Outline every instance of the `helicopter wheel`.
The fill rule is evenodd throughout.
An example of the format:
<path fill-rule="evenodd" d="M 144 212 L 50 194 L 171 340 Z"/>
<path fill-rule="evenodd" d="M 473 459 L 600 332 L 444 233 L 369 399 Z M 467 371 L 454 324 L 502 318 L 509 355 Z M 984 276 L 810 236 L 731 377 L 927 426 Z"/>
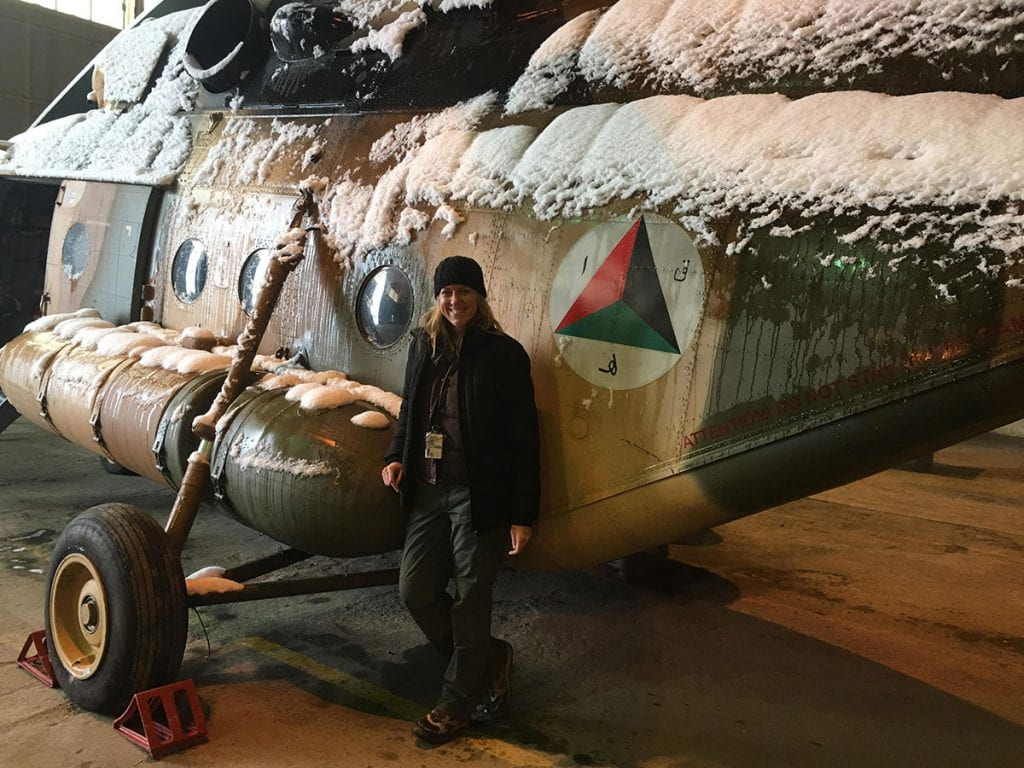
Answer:
<path fill-rule="evenodd" d="M 55 545 L 47 579 L 45 623 L 49 654 L 57 681 L 72 702 L 86 710 L 110 714 L 122 712 L 134 693 L 173 681 L 180 666 L 187 635 L 187 617 L 185 583 L 179 559 L 171 555 L 164 532 L 152 518 L 134 506 L 112 503 L 93 507 L 74 519 L 62 532 Z"/>

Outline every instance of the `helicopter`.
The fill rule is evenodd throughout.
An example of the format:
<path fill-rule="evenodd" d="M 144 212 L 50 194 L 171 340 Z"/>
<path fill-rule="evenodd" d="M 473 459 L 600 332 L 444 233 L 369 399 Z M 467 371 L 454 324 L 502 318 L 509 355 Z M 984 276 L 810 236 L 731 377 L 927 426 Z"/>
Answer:
<path fill-rule="evenodd" d="M 962 14 L 945 13 L 945 3 L 878 0 L 848 14 L 829 2 L 727 4 L 713 11 L 689 1 L 486 0 L 279 2 L 166 0 L 113 40 L 28 131 L 4 143 L 0 166 L 0 258 L 4 259 L 0 426 L 17 414 L 97 455 L 108 471 L 132 471 L 180 492 L 165 529 L 128 504 L 106 504 L 84 512 L 60 534 L 47 577 L 46 630 L 55 675 L 72 702 L 96 712 L 120 712 L 133 692 L 174 679 L 186 644 L 187 607 L 394 583 L 392 570 L 292 581 L 245 582 L 315 554 L 347 559 L 400 548 L 404 523 L 395 494 L 380 484 L 379 469 L 398 412 L 410 329 L 433 302 L 429 275 L 442 258 L 463 253 L 482 263 L 496 316 L 530 354 L 541 429 L 543 507 L 530 548 L 514 564 L 533 569 L 577 569 L 664 546 L 720 524 L 892 467 L 1024 416 L 1024 209 L 1021 69 L 1024 14 L 1013 2 L 967 3 Z M 210 577 L 184 578 L 180 558 L 201 501 L 288 548 Z"/>

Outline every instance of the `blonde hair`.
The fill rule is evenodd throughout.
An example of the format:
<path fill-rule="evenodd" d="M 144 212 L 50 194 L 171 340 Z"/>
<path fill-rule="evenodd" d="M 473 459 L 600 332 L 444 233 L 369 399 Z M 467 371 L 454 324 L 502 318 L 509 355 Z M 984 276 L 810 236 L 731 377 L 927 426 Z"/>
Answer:
<path fill-rule="evenodd" d="M 453 327 L 444 316 L 441 307 L 440 299 L 436 299 L 434 305 L 422 317 L 420 323 L 425 332 L 431 348 L 432 360 L 454 357 L 457 351 L 456 335 Z M 492 310 L 484 297 L 475 291 L 477 302 L 477 309 L 468 324 L 490 333 L 503 333 L 502 328 L 495 318 Z"/>

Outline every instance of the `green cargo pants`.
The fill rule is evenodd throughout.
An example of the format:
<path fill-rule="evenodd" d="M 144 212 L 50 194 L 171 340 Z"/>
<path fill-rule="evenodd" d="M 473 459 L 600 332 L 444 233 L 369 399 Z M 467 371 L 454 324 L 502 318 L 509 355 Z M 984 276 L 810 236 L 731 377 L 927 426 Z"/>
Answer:
<path fill-rule="evenodd" d="M 410 514 L 402 556 L 399 588 L 401 597 L 413 618 L 431 643 L 448 661 L 438 707 L 456 719 L 468 719 L 486 687 L 488 660 L 492 645 L 490 636 L 493 583 L 510 544 L 509 530 L 505 528 L 477 533 L 473 529 L 468 485 L 436 486 L 417 481 L 415 500 Z M 447 590 L 449 579 L 454 583 L 454 598 Z"/>

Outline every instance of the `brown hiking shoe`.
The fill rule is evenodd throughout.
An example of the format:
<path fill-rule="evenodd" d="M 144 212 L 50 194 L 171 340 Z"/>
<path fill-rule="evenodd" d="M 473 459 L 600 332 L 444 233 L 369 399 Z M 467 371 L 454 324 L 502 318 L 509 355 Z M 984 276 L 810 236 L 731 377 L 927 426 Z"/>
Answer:
<path fill-rule="evenodd" d="M 430 743 L 439 744 L 446 743 L 454 738 L 469 725 L 470 720 L 462 720 L 454 718 L 442 710 L 435 708 L 417 722 L 412 729 L 414 735 Z"/>

